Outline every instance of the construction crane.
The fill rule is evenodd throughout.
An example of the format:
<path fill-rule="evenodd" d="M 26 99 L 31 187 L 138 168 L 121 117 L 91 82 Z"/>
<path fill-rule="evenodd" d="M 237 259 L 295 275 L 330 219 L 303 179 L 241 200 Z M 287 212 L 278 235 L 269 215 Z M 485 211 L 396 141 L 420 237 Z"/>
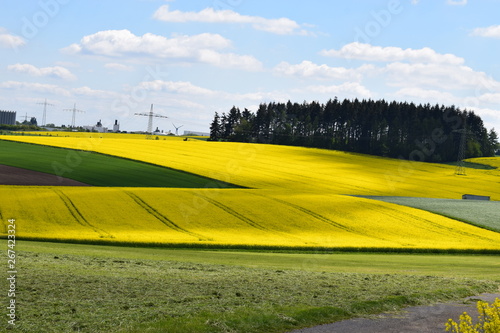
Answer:
<path fill-rule="evenodd" d="M 135 113 L 135 115 L 142 116 L 147 116 L 149 117 L 148 122 L 147 135 L 147 139 L 151 139 L 152 138 L 153 130 L 153 117 L 160 118 L 167 118 L 169 117 L 158 114 L 153 113 L 153 104 L 151 104 L 151 108 L 149 113 Z"/>
<path fill-rule="evenodd" d="M 46 110 L 48 105 L 53 106 L 53 104 L 47 102 L 47 99 L 44 100 L 46 101 L 37 103 L 37 104 L 44 105 L 43 115 L 42 120 L 41 126 L 46 126 Z"/>
<path fill-rule="evenodd" d="M 178 127 L 173 123 L 172 124 L 174 127 L 176 131 L 176 134 L 174 135 L 178 136 L 178 129 L 184 126 L 185 125 L 182 125 Z"/>
<path fill-rule="evenodd" d="M 73 113 L 72 116 L 72 122 L 71 127 L 74 128 L 75 126 L 75 122 L 76 112 L 79 112 L 84 113 L 85 111 L 80 110 L 76 109 L 76 103 L 75 103 L 73 108 L 71 109 L 63 109 L 63 111 L 71 111 Z"/>

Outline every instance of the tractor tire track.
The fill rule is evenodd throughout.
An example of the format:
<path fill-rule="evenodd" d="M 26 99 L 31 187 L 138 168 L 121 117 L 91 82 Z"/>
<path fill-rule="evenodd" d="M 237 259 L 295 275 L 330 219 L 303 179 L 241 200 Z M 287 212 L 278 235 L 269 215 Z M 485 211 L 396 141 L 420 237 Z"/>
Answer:
<path fill-rule="evenodd" d="M 245 223 L 253 227 L 262 231 L 271 232 L 273 231 L 263 226 L 247 217 L 237 212 L 231 208 L 225 205 L 220 202 L 215 200 L 208 197 L 197 194 L 195 194 L 199 197 L 205 200 L 211 204 L 221 209 L 227 213 L 235 217 Z"/>
<path fill-rule="evenodd" d="M 79 210 L 71 199 L 65 194 L 59 190 L 53 190 L 59 197 L 75 220 L 76 222 L 85 227 L 89 227 L 95 232 L 99 234 L 101 238 L 115 238 L 112 234 L 104 230 L 93 225 L 89 222 L 87 220 Z"/>
<path fill-rule="evenodd" d="M 346 232 L 362 235 L 372 238 L 391 242 L 391 240 L 385 238 L 363 233 L 359 230 L 353 229 L 355 228 L 350 228 L 342 224 L 336 222 L 322 215 L 301 206 L 279 199 L 261 195 L 255 193 L 251 193 L 254 195 L 266 198 L 275 201 L 292 208 L 302 212 L 322 222 L 330 225 Z"/>
<path fill-rule="evenodd" d="M 258 223 L 251 219 L 218 201 L 208 197 L 197 194 L 195 194 L 199 197 L 203 199 L 222 210 L 238 219 L 247 224 L 257 229 L 265 232 L 274 234 L 290 239 L 290 238 L 300 242 L 305 242 L 301 238 L 289 233 L 271 229 Z"/>
<path fill-rule="evenodd" d="M 315 212 L 303 207 L 283 200 L 276 198 L 262 196 L 266 198 L 275 201 L 292 208 L 300 211 L 306 214 L 311 216 L 316 219 L 322 222 L 330 225 L 334 227 L 345 231 L 350 232 L 359 233 L 355 231 L 355 230 L 334 221 Z M 255 195 L 260 196 L 262 195 L 260 195 L 253 193 Z"/>
<path fill-rule="evenodd" d="M 198 238 L 198 240 L 207 241 L 208 239 L 204 236 L 190 231 L 181 227 L 165 216 L 159 212 L 145 201 L 135 194 L 130 192 L 125 193 L 137 204 L 158 220 L 169 228 L 178 232 L 186 234 L 193 237 Z"/>

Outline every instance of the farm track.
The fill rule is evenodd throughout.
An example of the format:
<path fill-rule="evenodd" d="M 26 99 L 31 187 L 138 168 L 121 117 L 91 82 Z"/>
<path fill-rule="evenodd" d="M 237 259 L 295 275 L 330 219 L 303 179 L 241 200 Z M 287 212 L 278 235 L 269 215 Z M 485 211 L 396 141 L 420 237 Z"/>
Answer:
<path fill-rule="evenodd" d="M 342 224 L 336 222 L 324 216 L 313 211 L 298 205 L 276 198 L 266 197 L 268 198 L 302 212 L 322 222 L 330 225 L 334 227 L 353 234 L 357 234 L 384 241 L 392 241 L 382 237 L 367 234 L 353 228 L 350 228 Z"/>
<path fill-rule="evenodd" d="M 100 235 L 100 238 L 114 238 L 114 236 L 106 231 L 102 229 L 95 226 L 89 222 L 87 220 L 79 210 L 70 198 L 65 194 L 58 190 L 53 190 L 59 197 L 67 208 L 69 212 L 74 218 L 77 223 L 85 227 L 91 228 L 92 230 Z"/>
<path fill-rule="evenodd" d="M 237 212 L 233 209 L 226 205 L 225 205 L 218 201 L 210 198 L 209 197 L 196 194 L 199 197 L 203 199 L 222 210 L 238 219 L 246 224 L 247 224 L 253 227 L 262 231 L 269 231 L 269 229 L 263 226 L 249 218 Z"/>
<path fill-rule="evenodd" d="M 154 208 L 135 194 L 127 191 L 126 194 L 137 204 L 153 216 L 159 221 L 165 225 L 169 228 L 176 231 L 196 238 L 199 240 L 207 241 L 208 238 L 200 234 L 195 233 L 181 227 L 165 216 L 159 212 Z"/>

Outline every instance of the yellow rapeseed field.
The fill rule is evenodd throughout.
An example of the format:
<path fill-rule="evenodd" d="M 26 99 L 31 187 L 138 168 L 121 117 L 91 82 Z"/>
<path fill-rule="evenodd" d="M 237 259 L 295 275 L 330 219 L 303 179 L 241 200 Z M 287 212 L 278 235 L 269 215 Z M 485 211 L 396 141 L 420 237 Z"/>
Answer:
<path fill-rule="evenodd" d="M 196 140 L 183 141 L 173 137 L 162 140 L 145 140 L 143 136 L 120 138 L 117 134 L 106 137 L 85 137 L 1 136 L 5 139 L 61 147 L 90 150 L 106 154 L 135 159 L 194 173 L 247 187 L 243 189 L 78 188 L 62 187 L 22 187 L 0 186 L 1 208 L 0 214 L 4 218 L 17 218 L 19 236 L 60 239 L 101 240 L 137 242 L 286 246 L 451 249 L 500 249 L 500 234 L 475 227 L 444 217 L 417 209 L 355 197 L 350 195 L 378 195 L 447 198 L 460 198 L 463 193 L 475 193 L 489 195 L 494 200 L 500 200 L 500 172 L 496 170 L 468 170 L 468 176 L 455 176 L 453 166 L 412 162 L 327 150 L 269 145 L 211 142 Z M 496 164 L 498 159 L 484 159 L 483 163 Z"/>
<path fill-rule="evenodd" d="M 206 189 L 193 190 L 183 189 L 48 187 L 20 187 L 0 187 L 0 196 L 2 200 L 2 216 L 16 219 L 18 236 L 31 238 L 93 240 L 104 240 L 124 242 L 209 244 L 218 245 L 261 245 L 287 247 L 343 247 L 469 249 L 499 249 L 500 234 L 478 228 L 427 212 L 377 201 L 340 195 L 300 194 L 287 194 L 280 191 L 233 189 L 222 190 Z M 6 233 L 5 223 L 2 232 Z"/>

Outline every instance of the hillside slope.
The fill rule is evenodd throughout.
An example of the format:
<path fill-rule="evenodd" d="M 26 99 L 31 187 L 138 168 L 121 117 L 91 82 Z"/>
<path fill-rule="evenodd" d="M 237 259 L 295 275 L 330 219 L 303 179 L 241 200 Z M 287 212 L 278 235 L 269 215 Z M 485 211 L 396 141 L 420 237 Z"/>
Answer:
<path fill-rule="evenodd" d="M 464 192 L 489 195 L 496 200 L 500 200 L 499 170 L 471 170 L 466 177 L 455 176 L 451 166 L 411 162 L 324 150 L 293 147 L 196 141 L 71 138 L 23 137 L 9 137 L 14 140 L 69 148 L 94 150 L 101 153 L 135 159 L 183 170 L 251 188 L 243 189 L 88 188 L 15 187 L 0 186 L 0 216 L 4 224 L 2 234 L 6 234 L 5 219 L 16 218 L 19 227 L 18 236 L 30 238 L 143 243 L 188 243 L 195 246 L 272 246 L 277 247 L 382 248 L 414 250 L 441 249 L 500 249 L 500 234 L 417 209 L 350 196 L 354 195 L 384 195 L 459 198 Z"/>

